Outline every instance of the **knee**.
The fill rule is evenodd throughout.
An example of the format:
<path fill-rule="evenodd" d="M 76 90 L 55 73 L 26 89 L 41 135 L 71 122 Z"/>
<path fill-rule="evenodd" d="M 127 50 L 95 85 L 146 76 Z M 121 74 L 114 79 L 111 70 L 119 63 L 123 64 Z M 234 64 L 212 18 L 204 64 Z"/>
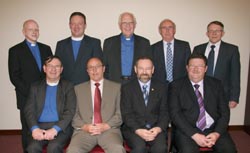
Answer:
<path fill-rule="evenodd" d="M 137 145 L 132 148 L 131 149 L 131 153 L 140 153 L 147 152 L 147 146 L 143 145 Z"/>
<path fill-rule="evenodd" d="M 166 153 L 168 149 L 167 145 L 160 145 L 158 146 L 153 147 L 155 146 L 152 146 L 150 149 L 151 153 Z"/>
<path fill-rule="evenodd" d="M 111 144 L 107 146 L 107 152 L 111 152 L 114 153 L 121 152 L 119 153 L 123 152 L 126 152 L 122 144 Z M 106 150 L 105 148 L 104 150 Z"/>
<path fill-rule="evenodd" d="M 54 144 L 50 143 L 49 143 L 47 147 L 47 153 L 61 152 L 63 152 L 63 147 L 65 146 L 63 146 L 58 143 L 52 143 Z"/>
<path fill-rule="evenodd" d="M 235 147 L 236 146 L 231 146 L 223 147 L 224 146 L 217 148 L 216 147 L 216 151 L 219 153 L 237 153 L 237 151 Z"/>

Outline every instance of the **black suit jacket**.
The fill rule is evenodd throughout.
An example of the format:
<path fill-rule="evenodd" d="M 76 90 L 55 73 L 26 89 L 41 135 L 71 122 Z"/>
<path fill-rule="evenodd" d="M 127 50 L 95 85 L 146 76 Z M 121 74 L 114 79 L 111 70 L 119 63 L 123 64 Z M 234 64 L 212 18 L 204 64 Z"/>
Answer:
<path fill-rule="evenodd" d="M 9 49 L 9 58 L 8 60 L 9 76 L 12 83 L 15 87 L 17 100 L 17 108 L 21 110 L 24 106 L 26 102 L 27 98 L 29 92 L 30 84 L 39 80 L 43 79 L 45 76 L 44 72 L 39 70 L 35 59 L 27 44 L 25 39 L 24 41 L 14 46 Z M 37 42 L 40 52 L 42 64 L 43 66 L 43 63 L 46 59 L 47 57 L 52 55 L 52 52 L 50 47 L 44 44 Z"/>
<path fill-rule="evenodd" d="M 76 105 L 76 97 L 74 89 L 73 84 L 69 82 L 64 80 L 60 80 L 58 85 L 57 92 L 56 102 L 57 108 L 57 112 L 59 117 L 59 121 L 56 122 L 55 125 L 59 126 L 64 132 L 71 124 L 72 119 L 75 113 Z M 43 80 L 32 84 L 29 94 L 28 98 L 27 103 L 25 106 L 25 117 L 30 130 L 34 125 L 39 125 L 38 120 L 42 113 L 44 107 L 46 95 L 46 86 L 47 88 L 46 80 Z"/>
<path fill-rule="evenodd" d="M 173 80 L 186 76 L 186 64 L 187 60 L 191 53 L 191 51 L 190 46 L 188 42 L 176 39 L 174 39 L 174 44 L 173 71 Z M 162 40 L 157 42 L 151 46 L 152 48 L 153 58 L 155 69 L 153 77 L 163 82 L 166 82 L 166 65 L 164 53 L 164 45 Z"/>
<path fill-rule="evenodd" d="M 199 105 L 197 101 L 197 98 L 195 94 L 193 86 L 188 77 L 184 77 L 184 78 L 174 81 L 170 84 L 168 103 L 169 105 L 169 111 L 172 122 L 176 126 L 176 130 L 178 130 L 184 134 L 189 137 L 196 133 L 200 133 L 200 130 L 196 126 L 196 122 L 199 116 Z M 210 77 L 204 77 L 204 101 L 205 109 L 210 116 L 214 119 L 214 124 L 210 127 L 212 131 L 219 132 L 217 133 L 223 134 L 227 131 L 230 115 L 229 108 L 226 102 L 224 95 L 223 87 L 220 81 L 214 78 Z"/>
<path fill-rule="evenodd" d="M 137 129 L 141 128 L 145 128 L 146 123 L 148 123 L 153 127 L 159 127 L 164 131 L 166 131 L 168 126 L 169 120 L 169 118 L 167 108 L 167 94 L 166 96 L 167 90 L 166 85 L 156 80 L 151 80 L 151 82 L 148 102 L 147 106 L 145 105 L 142 91 L 139 83 L 137 79 L 135 79 L 122 86 L 121 91 L 121 110 L 123 122 L 124 122 L 123 131 L 132 132 L 134 133 Z"/>
<path fill-rule="evenodd" d="M 118 35 L 105 39 L 103 48 L 104 58 L 104 63 L 106 67 L 105 72 L 105 78 L 118 82 L 122 82 L 121 78 L 122 74 L 121 67 L 121 35 L 122 34 Z M 145 38 L 134 34 L 134 56 L 133 63 L 132 67 L 135 63 L 136 59 L 142 56 L 152 57 L 152 53 L 150 48 L 150 44 L 149 40 Z M 133 78 L 134 77 L 136 76 L 133 67 L 131 73 Z"/>
<path fill-rule="evenodd" d="M 57 43 L 55 55 L 59 56 L 63 64 L 64 69 L 63 70 L 62 77 L 67 80 L 71 82 L 75 85 L 89 80 L 89 78 L 88 74 L 86 70 L 87 60 L 93 57 L 97 57 L 102 58 L 103 55 L 100 43 L 101 43 L 99 39 L 93 38 L 86 35 L 84 35 L 83 39 L 82 39 L 78 54 L 76 61 L 75 61 L 73 53 L 72 41 L 71 37 L 65 38 L 67 39 L 62 40 Z"/>
<path fill-rule="evenodd" d="M 240 71 L 241 67 L 240 62 L 240 56 L 239 51 L 237 46 L 230 44 L 226 43 L 222 41 L 219 50 L 217 61 L 214 72 L 214 77 L 222 81 L 224 88 L 224 89 L 226 96 L 227 101 L 231 101 L 232 100 L 238 102 L 239 102 L 240 90 Z M 206 46 L 207 48 L 208 43 L 206 43 L 195 47 L 193 52 L 196 53 L 200 53 L 205 54 Z"/>

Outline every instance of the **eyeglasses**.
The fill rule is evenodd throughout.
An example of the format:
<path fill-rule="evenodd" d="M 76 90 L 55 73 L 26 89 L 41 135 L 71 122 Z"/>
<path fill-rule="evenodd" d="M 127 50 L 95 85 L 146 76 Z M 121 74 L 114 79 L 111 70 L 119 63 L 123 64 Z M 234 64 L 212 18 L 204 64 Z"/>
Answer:
<path fill-rule="evenodd" d="M 128 26 L 126 25 L 130 26 L 133 26 L 134 24 L 134 22 L 121 22 L 122 27 L 123 26 Z"/>
<path fill-rule="evenodd" d="M 61 65 L 53 65 L 47 64 L 46 67 L 50 69 L 54 69 L 59 70 L 61 67 Z"/>
<path fill-rule="evenodd" d="M 198 68 L 196 69 L 201 69 L 207 67 L 203 65 L 188 65 L 188 68 L 193 69 Z"/>
<path fill-rule="evenodd" d="M 103 65 L 99 65 L 95 66 L 88 66 L 87 69 L 91 71 L 101 68 Z"/>
<path fill-rule="evenodd" d="M 208 33 L 220 33 L 224 30 L 208 30 Z"/>

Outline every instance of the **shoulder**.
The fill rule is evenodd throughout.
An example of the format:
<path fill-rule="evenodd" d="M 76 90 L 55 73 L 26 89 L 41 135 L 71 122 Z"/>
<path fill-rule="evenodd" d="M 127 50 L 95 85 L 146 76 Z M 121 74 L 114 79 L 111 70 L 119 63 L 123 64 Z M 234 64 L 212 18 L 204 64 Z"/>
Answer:
<path fill-rule="evenodd" d="M 71 38 L 72 37 L 68 37 L 64 39 L 58 41 L 57 44 L 63 44 L 69 42 L 70 42 Z"/>
<path fill-rule="evenodd" d="M 120 33 L 119 35 L 115 35 L 107 38 L 103 41 L 106 42 L 117 40 L 120 40 Z"/>
<path fill-rule="evenodd" d="M 136 41 L 144 42 L 149 43 L 149 40 L 147 38 L 134 34 L 135 40 Z"/>
<path fill-rule="evenodd" d="M 185 45 L 189 45 L 189 42 L 182 40 L 178 39 L 174 39 L 174 43 L 179 44 Z"/>
<path fill-rule="evenodd" d="M 110 80 L 104 79 L 104 84 L 106 84 L 114 89 L 119 89 L 120 91 L 121 84 Z"/>
<path fill-rule="evenodd" d="M 96 38 L 86 35 L 85 34 L 83 39 L 87 41 L 98 42 L 100 42 L 100 39 Z"/>
<path fill-rule="evenodd" d="M 162 40 L 159 41 L 151 45 L 153 49 L 154 48 L 159 47 L 161 46 L 162 48 L 163 42 Z"/>
<path fill-rule="evenodd" d="M 208 43 L 205 43 L 197 45 L 193 48 L 198 48 L 207 46 Z"/>
<path fill-rule="evenodd" d="M 19 49 L 25 45 L 25 44 L 24 40 L 23 42 L 21 42 L 13 46 L 9 49 L 10 51 L 14 50 Z"/>
<path fill-rule="evenodd" d="M 233 44 L 232 44 L 222 41 L 221 44 L 222 46 L 235 49 L 238 49 L 238 46 L 237 46 Z"/>

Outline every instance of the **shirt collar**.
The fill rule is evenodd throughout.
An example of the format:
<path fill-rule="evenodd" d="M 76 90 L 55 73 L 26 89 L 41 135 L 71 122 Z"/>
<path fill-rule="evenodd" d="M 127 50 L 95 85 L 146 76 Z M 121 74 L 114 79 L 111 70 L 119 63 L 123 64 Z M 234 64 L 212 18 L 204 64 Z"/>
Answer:
<path fill-rule="evenodd" d="M 121 36 L 122 41 L 134 41 L 134 34 L 131 35 L 131 37 L 127 37 L 129 38 L 125 37 L 122 33 Z"/>
<path fill-rule="evenodd" d="M 35 47 L 37 43 L 32 43 L 27 40 L 26 39 L 26 44 L 31 47 Z"/>
<path fill-rule="evenodd" d="M 80 41 L 84 38 L 84 34 L 82 37 L 75 37 L 71 36 L 71 39 L 75 41 Z"/>

